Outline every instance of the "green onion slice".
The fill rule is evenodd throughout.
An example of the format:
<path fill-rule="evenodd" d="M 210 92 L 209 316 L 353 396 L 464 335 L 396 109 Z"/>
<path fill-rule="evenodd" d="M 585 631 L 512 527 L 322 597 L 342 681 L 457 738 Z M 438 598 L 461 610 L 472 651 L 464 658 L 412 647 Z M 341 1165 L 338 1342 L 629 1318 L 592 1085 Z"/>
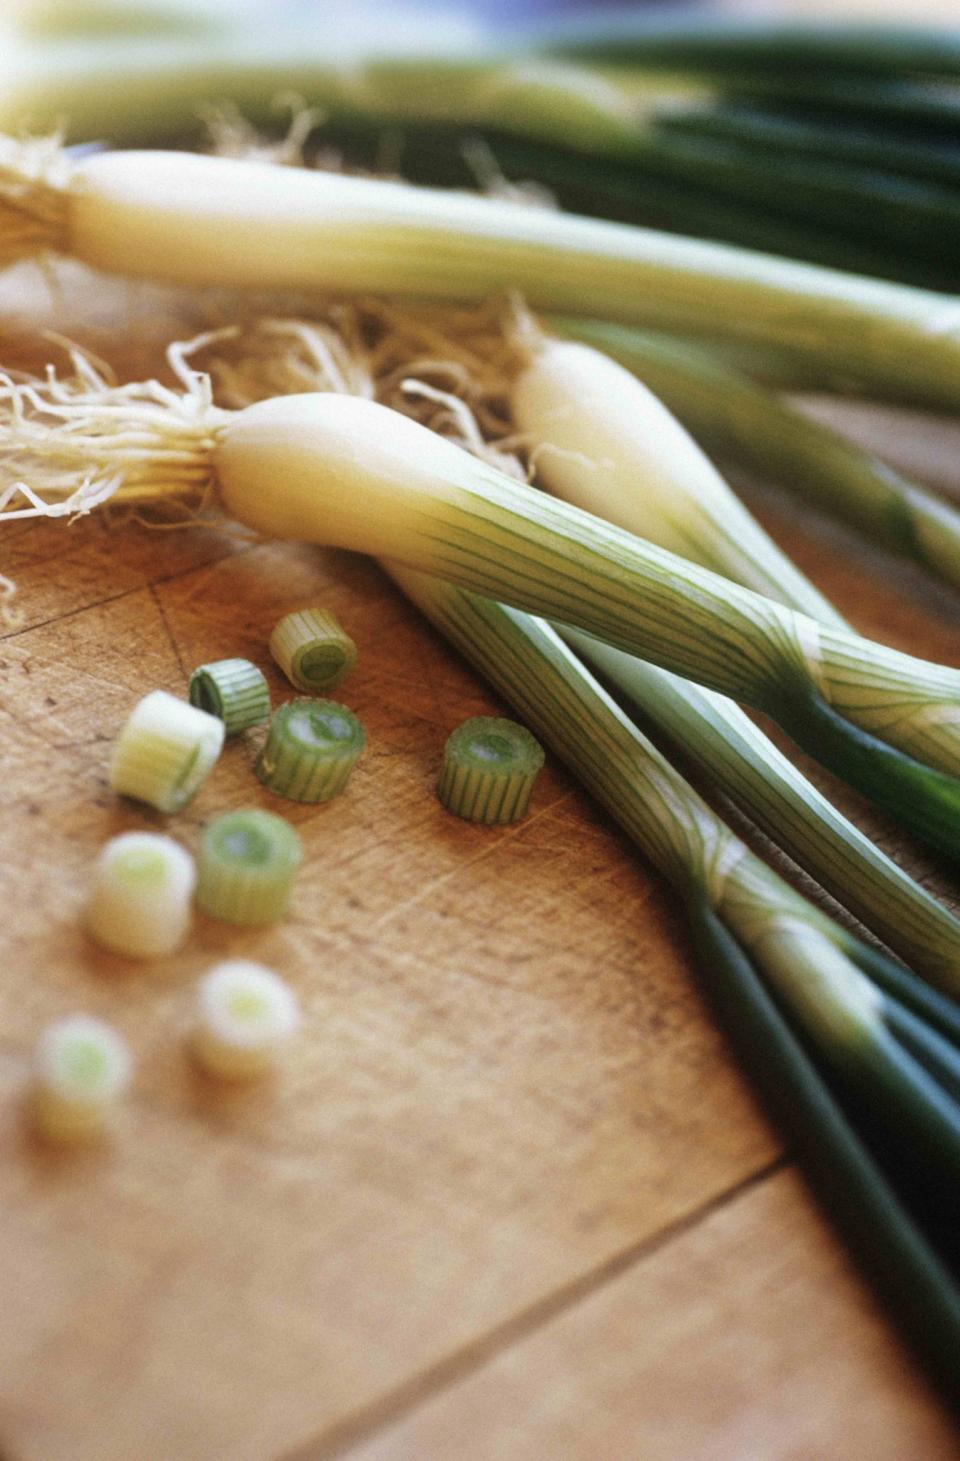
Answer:
<path fill-rule="evenodd" d="M 113 790 L 145 802 L 163 812 L 178 812 L 189 802 L 219 757 L 225 733 L 223 721 L 159 689 L 148 694 L 135 707 L 115 743 L 110 770 L 110 784 Z"/>
<path fill-rule="evenodd" d="M 216 966 L 200 981 L 197 1000 L 197 1015 L 192 1041 L 194 1054 L 208 1073 L 226 1079 L 245 1078 L 260 1074 L 276 1064 L 284 1046 L 299 1024 L 299 1007 L 295 995 L 280 977 L 268 968 L 248 960 L 230 960 Z"/>
<path fill-rule="evenodd" d="M 231 923 L 246 925 L 266 924 L 278 920 L 286 910 L 301 857 L 299 838 L 293 827 L 277 815 L 258 809 L 233 812 L 215 819 L 204 829 L 199 852 L 197 903 L 205 913 Z"/>
<path fill-rule="evenodd" d="M 112 838 L 102 849 L 95 868 L 86 913 L 86 927 L 98 944 L 128 957 L 147 959 L 171 954 L 183 943 L 189 930 L 192 896 L 196 880 L 194 861 L 188 852 L 170 837 L 161 834 L 133 831 Z"/>
<path fill-rule="evenodd" d="M 544 763 L 544 752 L 536 738 L 524 727 L 506 718 L 475 717 L 466 721 L 453 732 L 446 742 L 442 769 L 437 788 L 438 797 L 447 810 L 464 819 L 491 824 L 515 822 L 525 815 L 536 779 Z"/>
<path fill-rule="evenodd" d="M 33 1115 L 37 1126 L 44 1136 L 57 1141 L 82 1140 L 99 1134 L 107 1124 L 130 1079 L 131 1061 L 127 1046 L 119 1034 L 103 1021 L 84 1015 L 74 1015 L 57 1021 L 42 1033 L 34 1058 L 33 1083 Z"/>
<path fill-rule="evenodd" d="M 189 698 L 192 705 L 224 721 L 225 735 L 232 735 L 263 722 L 270 716 L 269 688 L 261 671 L 249 661 L 241 658 L 230 658 L 199 666 L 192 674 L 189 683 Z"/>
<path fill-rule="evenodd" d="M 278 622 L 270 638 L 270 652 L 290 682 L 299 690 L 310 693 L 323 693 L 340 683 L 356 662 L 357 650 L 353 640 L 345 633 L 335 615 L 325 609 L 311 608 L 290 613 Z"/>
<path fill-rule="evenodd" d="M 273 793 L 295 801 L 316 803 L 329 800 L 342 792 L 365 745 L 365 735 L 359 720 L 347 707 L 328 699 L 297 699 L 280 706 L 272 718 L 267 740 L 256 767 L 261 782 Z"/>

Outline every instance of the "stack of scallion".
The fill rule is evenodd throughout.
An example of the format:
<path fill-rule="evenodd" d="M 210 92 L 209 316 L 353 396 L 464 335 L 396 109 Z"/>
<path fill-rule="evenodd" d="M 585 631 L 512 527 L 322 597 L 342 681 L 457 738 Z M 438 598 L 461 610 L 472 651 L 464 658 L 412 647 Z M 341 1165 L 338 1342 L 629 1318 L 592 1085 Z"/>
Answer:
<path fill-rule="evenodd" d="M 476 181 L 478 137 L 507 178 L 539 181 L 575 211 L 725 240 L 855 271 L 951 290 L 960 283 L 960 40 L 956 31 L 862 25 L 590 17 L 583 25 L 543 25 L 506 37 L 415 18 L 354 42 L 322 17 L 271 22 L 269 35 L 251 28 L 250 18 L 223 8 L 198 25 L 197 7 L 167 0 L 121 8 L 114 0 L 59 5 L 34 0 L 19 28 L 4 37 L 0 130 L 42 129 L 68 120 L 75 140 L 108 139 L 112 146 L 196 141 L 200 117 L 212 102 L 233 104 L 258 123 L 277 121 L 271 110 L 276 95 L 294 91 L 326 117 L 328 134 L 369 167 L 391 159 L 415 182 L 468 186 Z"/>
<path fill-rule="evenodd" d="M 960 210 L 960 40 L 917 33 L 665 27 L 534 35 L 520 61 L 462 49 L 446 58 L 338 63 L 289 34 L 260 54 L 230 25 L 189 40 L 177 33 L 179 6 L 156 4 L 168 35 L 126 40 L 88 46 L 81 17 L 69 39 L 20 39 L 10 49 L 0 117 L 8 127 L 70 115 L 76 141 L 149 142 L 185 137 L 193 103 L 226 96 L 260 120 L 283 85 L 326 107 L 346 136 L 383 139 L 385 123 L 411 133 L 404 170 L 429 183 L 457 181 L 466 131 L 482 133 L 499 167 L 542 183 L 583 211 L 829 262 L 830 270 L 634 227 L 368 179 L 295 173 L 252 162 L 130 152 L 74 159 L 9 143 L 0 155 L 0 261 L 59 251 L 114 272 L 214 283 L 480 299 L 495 288 L 521 288 L 575 344 L 540 339 L 513 385 L 509 412 L 540 457 L 551 499 L 374 401 L 311 392 L 225 410 L 202 378 L 181 371 L 182 388 L 107 385 L 89 366 L 74 383 L 3 384 L 1 513 L 63 515 L 112 498 L 141 502 L 215 487 L 227 510 L 265 533 L 345 545 L 387 558 L 399 583 L 623 825 L 684 900 L 706 984 L 731 1033 L 855 1249 L 948 1392 L 958 1399 L 957 1182 L 960 1162 L 960 924 L 814 791 L 725 694 L 771 712 L 805 747 L 954 859 L 960 849 L 960 674 L 862 641 L 760 533 L 656 398 L 663 398 L 714 453 L 793 484 L 874 537 L 960 584 L 960 516 L 946 504 L 791 410 L 761 382 L 772 376 L 956 410 L 960 397 L 960 305 L 936 292 L 960 281 L 960 263 L 944 244 Z M 722 823 L 585 668 L 581 652 L 904 962 L 877 951 L 794 892 Z M 652 488 L 643 502 L 629 500 L 631 476 Z M 813 60 L 817 83 L 797 80 Z"/>

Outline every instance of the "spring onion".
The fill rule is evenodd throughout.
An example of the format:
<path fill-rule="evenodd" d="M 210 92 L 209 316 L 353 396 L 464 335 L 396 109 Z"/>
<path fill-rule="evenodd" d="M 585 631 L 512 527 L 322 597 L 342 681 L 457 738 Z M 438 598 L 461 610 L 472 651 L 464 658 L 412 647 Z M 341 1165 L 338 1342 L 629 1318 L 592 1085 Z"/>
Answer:
<path fill-rule="evenodd" d="M 270 698 L 267 683 L 261 671 L 249 661 L 239 658 L 232 658 L 201 665 L 191 674 L 188 690 L 190 703 L 223 721 L 226 736 L 232 735 L 266 721 L 270 713 Z"/>
<path fill-rule="evenodd" d="M 935 1057 L 900 1037 L 898 1002 L 866 973 L 876 956 L 796 893 L 742 844 L 615 705 L 548 625 L 425 576 L 390 567 L 403 590 L 501 692 L 627 830 L 685 900 L 703 898 L 758 969 L 825 1064 L 864 1099 L 902 1143 L 913 1144 L 947 1181 L 960 1174 L 960 1107 L 938 1079 L 937 1064 L 942 1057 L 954 1078 L 960 1077 L 960 1050 L 933 1033 Z"/>
<path fill-rule="evenodd" d="M 277 1064 L 299 1024 L 299 1005 L 291 989 L 276 973 L 257 963 L 245 960 L 229 960 L 218 965 L 199 981 L 196 1018 L 191 1040 L 194 1056 L 208 1073 L 222 1079 L 245 1079 L 262 1074 Z"/>
<path fill-rule="evenodd" d="M 446 740 L 437 794 L 446 809 L 463 819 L 490 824 L 509 823 L 519 820 L 525 815 L 536 779 L 543 765 L 544 754 L 537 740 L 521 725 L 500 717 L 474 717 L 461 724 Z"/>
<path fill-rule="evenodd" d="M 44 493 L 78 503 L 78 476 L 96 501 L 109 491 L 120 502 L 129 463 L 124 435 L 137 423 L 138 445 L 130 489 L 138 496 L 215 489 L 228 512 L 267 536 L 315 541 L 391 558 L 565 623 L 771 714 L 803 747 L 949 855 L 957 855 L 960 811 L 960 674 L 873 643 L 833 624 L 821 624 L 531 488 L 419 424 L 371 400 L 322 392 L 274 398 L 232 413 L 209 404 L 209 382 L 196 377 L 181 396 L 165 387 L 88 385 L 72 394 L 8 381 L 9 409 L 0 437 L 12 492 L 31 493 L 30 514 L 45 510 Z"/>
<path fill-rule="evenodd" d="M 510 393 L 513 419 L 518 429 L 532 444 L 532 454 L 551 489 L 567 501 L 821 621 L 842 625 L 841 617 L 777 547 L 731 491 L 709 459 L 655 394 L 609 356 L 582 344 L 540 338 Z"/>
<path fill-rule="evenodd" d="M 110 768 L 110 784 L 113 790 L 145 802 L 163 812 L 178 812 L 189 802 L 218 759 L 224 739 L 224 725 L 221 720 L 159 689 L 142 698 L 125 723 L 114 745 Z"/>
<path fill-rule="evenodd" d="M 203 829 L 198 858 L 197 904 L 208 915 L 233 924 L 256 925 L 274 922 L 284 914 L 291 898 L 294 880 L 301 860 L 299 836 L 290 824 L 274 814 L 259 809 L 233 812 L 216 818 Z"/>
<path fill-rule="evenodd" d="M 387 292 L 450 299 L 480 299 L 501 288 L 519 289 L 538 307 L 768 344 L 799 346 L 828 371 L 841 369 L 873 386 L 913 390 L 934 405 L 955 407 L 960 396 L 960 350 L 953 328 L 959 306 L 933 293 L 610 222 L 579 218 L 493 199 L 414 188 L 396 182 L 279 168 L 268 163 L 163 152 L 96 153 L 73 165 L 9 141 L 4 147 L 0 197 L 0 262 L 55 249 L 107 271 L 195 284 Z"/>
<path fill-rule="evenodd" d="M 306 693 L 322 694 L 338 685 L 352 669 L 357 657 L 356 646 L 332 612 L 317 607 L 289 613 L 279 621 L 271 634 L 270 649 L 273 658 L 294 687 Z"/>
<path fill-rule="evenodd" d="M 800 413 L 735 367 L 692 345 L 629 329 L 567 319 L 563 332 L 601 349 L 635 373 L 674 411 L 709 453 L 790 490 L 825 511 L 844 520 L 889 550 L 909 556 L 960 588 L 960 512 L 947 501 L 922 488 L 833 431 Z"/>
<path fill-rule="evenodd" d="M 170 837 L 147 832 L 128 832 L 111 839 L 102 850 L 96 864 L 86 912 L 86 927 L 94 939 L 102 946 L 129 957 L 145 959 L 161 957 L 177 950 L 189 932 L 192 897 L 196 880 L 195 864 L 189 853 Z"/>
<path fill-rule="evenodd" d="M 317 803 L 330 800 L 343 791 L 364 748 L 366 735 L 356 716 L 346 707 L 332 700 L 301 698 L 280 706 L 272 718 L 267 739 L 256 765 L 257 774 L 262 783 L 275 794 L 295 801 Z"/>
<path fill-rule="evenodd" d="M 76 1014 L 57 1021 L 43 1032 L 35 1053 L 33 1073 L 33 1114 L 36 1125 L 43 1135 L 52 1140 L 66 1142 L 88 1139 L 100 1135 L 111 1122 L 119 1101 L 129 1083 L 131 1072 L 131 1059 L 125 1043 L 115 1030 L 101 1020 Z"/>

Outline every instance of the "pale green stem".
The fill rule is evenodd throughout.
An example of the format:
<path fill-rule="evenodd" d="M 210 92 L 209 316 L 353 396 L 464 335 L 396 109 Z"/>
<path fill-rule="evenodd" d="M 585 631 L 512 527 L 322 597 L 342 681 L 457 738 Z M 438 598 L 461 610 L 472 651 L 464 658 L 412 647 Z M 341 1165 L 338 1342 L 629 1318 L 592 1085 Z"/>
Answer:
<path fill-rule="evenodd" d="M 883 1039 L 883 996 L 844 955 L 844 933 L 758 860 L 688 785 L 598 685 L 549 625 L 431 578 L 387 565 L 403 590 L 509 700 L 530 727 L 553 748 L 685 897 L 698 886 L 768 975 L 804 1025 L 837 1056 Z"/>
<path fill-rule="evenodd" d="M 898 954 L 944 990 L 960 996 L 960 922 L 842 815 L 733 702 L 576 631 L 565 629 L 561 633 L 658 728 L 787 853 Z"/>

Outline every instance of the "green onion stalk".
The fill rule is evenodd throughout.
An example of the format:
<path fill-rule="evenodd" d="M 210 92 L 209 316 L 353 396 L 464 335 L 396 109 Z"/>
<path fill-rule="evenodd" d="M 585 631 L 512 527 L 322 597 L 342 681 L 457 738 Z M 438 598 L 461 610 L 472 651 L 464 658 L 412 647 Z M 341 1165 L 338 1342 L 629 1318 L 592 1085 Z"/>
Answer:
<path fill-rule="evenodd" d="M 960 301 L 927 291 L 608 221 L 575 217 L 495 198 L 455 194 L 383 180 L 279 168 L 272 163 L 164 152 L 99 153 L 74 162 L 40 145 L 7 141 L 0 148 L 0 262 L 58 251 L 110 272 L 197 285 L 380 293 L 477 302 L 506 287 L 521 290 L 533 307 L 798 352 L 826 376 L 848 375 L 870 388 L 954 410 L 960 397 Z"/>
<path fill-rule="evenodd" d="M 795 892 L 744 845 L 671 766 L 602 689 L 552 627 L 520 612 L 389 562 L 386 568 L 407 593 L 506 697 L 535 733 L 569 764 L 588 788 L 628 831 L 685 900 L 703 896 L 761 967 L 793 1014 L 841 1065 L 849 1059 L 869 1065 L 875 1056 L 865 1050 L 878 1035 L 882 1024 L 898 1025 L 897 1001 L 874 987 L 884 956 L 865 949 L 857 938 Z M 954 1034 L 952 1005 L 933 999 L 928 1009 L 947 1011 L 945 1033 Z M 953 1060 L 943 1049 L 944 1069 Z"/>
<path fill-rule="evenodd" d="M 766 147 L 710 134 L 710 119 L 720 108 L 705 102 L 699 109 L 677 109 L 665 101 L 642 122 L 629 157 L 598 157 L 486 130 L 481 136 L 456 124 L 379 124 L 326 124 L 322 137 L 358 167 L 381 171 L 386 154 L 412 183 L 472 189 L 486 176 L 492 188 L 534 184 L 545 188 L 565 211 L 720 240 L 854 272 L 951 293 L 960 279 L 960 264 L 952 240 L 957 215 L 956 182 L 871 168 L 854 159 L 840 163 L 787 151 L 783 157 Z M 700 130 L 669 125 L 674 115 L 700 117 Z"/>
<path fill-rule="evenodd" d="M 957 140 L 942 143 L 928 137 L 920 140 L 886 126 L 851 126 L 849 121 L 804 115 L 794 110 L 772 106 L 726 103 L 715 100 L 708 103 L 665 106 L 656 113 L 657 126 L 667 133 L 692 137 L 721 138 L 773 157 L 787 156 L 868 168 L 882 174 L 893 174 L 947 185 L 955 188 L 960 180 L 960 145 Z"/>
<path fill-rule="evenodd" d="M 871 79 L 828 76 L 812 81 L 787 74 L 756 71 L 728 77 L 721 95 L 736 104 L 772 101 L 789 110 L 801 109 L 811 116 L 846 120 L 855 126 L 895 127 L 899 133 L 926 134 L 936 141 L 945 137 L 955 140 L 960 122 L 960 90 L 953 83 L 926 85 L 911 79 L 889 78 Z"/>
<path fill-rule="evenodd" d="M 823 1176 L 826 1167 L 848 1234 L 858 1233 L 858 1251 L 877 1259 L 888 1294 L 904 1299 L 938 1372 L 950 1376 L 960 1324 L 960 1302 L 956 1289 L 847 1125 L 787 1026 L 795 1026 L 802 1041 L 840 1084 L 851 1089 L 941 1175 L 954 1170 L 960 1126 L 956 1047 L 923 1020 L 913 1017 L 869 975 L 880 959 L 792 890 L 745 847 L 655 750 L 546 624 L 435 579 L 387 565 L 405 593 L 506 698 L 532 729 L 569 765 L 675 888 L 691 914 L 708 986 L 715 983 L 742 1052 L 759 1061 L 767 1090 L 792 1096 L 780 1108 L 790 1127 L 800 1131 Z M 856 1179 L 848 1186 L 846 1152 L 855 1150 Z M 931 1306 L 920 1324 L 916 1304 L 922 1290 Z M 939 1344 L 951 1334 L 950 1365 Z"/>
<path fill-rule="evenodd" d="M 605 157 L 600 168 L 596 156 L 501 133 L 466 131 L 463 125 L 407 123 L 389 130 L 393 155 L 410 183 L 473 188 L 479 175 L 545 185 L 564 210 L 734 241 L 749 247 L 944 289 L 957 286 L 960 266 L 953 240 L 958 214 L 956 175 L 934 178 L 882 168 L 852 157 L 846 160 L 806 155 L 799 146 L 781 151 L 711 129 L 713 113 L 726 114 L 719 105 L 673 106 L 667 101 L 650 107 L 628 156 Z M 324 128 L 324 141 L 337 144 L 351 161 L 372 169 L 382 166 L 384 127 L 342 123 Z"/>
<path fill-rule="evenodd" d="M 486 317 L 460 320 L 456 339 L 445 339 L 451 323 L 386 311 L 388 328 L 398 332 L 389 348 L 371 343 L 352 368 L 334 350 L 339 338 L 324 325 L 303 320 L 260 319 L 238 334 L 226 354 L 208 361 L 220 393 L 232 406 L 243 407 L 270 394 L 304 389 L 357 391 L 406 406 L 424 399 L 435 430 L 455 425 L 459 440 L 476 454 L 492 451 L 467 403 L 409 378 L 417 363 L 417 342 L 436 363 L 446 356 L 472 368 L 473 383 L 460 377 L 460 391 L 482 411 L 485 391 L 500 401 L 518 356 L 526 363 L 529 408 L 531 355 L 537 358 L 540 409 L 549 413 L 548 428 L 559 423 L 566 452 L 543 452 L 542 463 L 571 461 L 588 479 L 579 505 L 626 511 L 620 523 L 734 575 L 745 572 L 776 595 L 797 594 L 797 601 L 829 620 L 833 611 L 757 528 L 701 453 L 651 394 L 595 352 L 547 341 L 530 318 L 516 309 L 511 317 L 509 370 L 498 365 L 487 380 L 482 360 L 495 348 L 503 325 L 498 322 L 491 338 Z M 732 701 L 580 635 L 581 647 L 606 656 L 602 667 L 667 735 L 684 745 L 716 783 L 805 868 L 932 983 L 949 993 L 960 993 L 960 923 L 828 803 Z M 909 1005 L 933 999 L 936 1020 L 960 1037 L 960 1012 L 923 987 L 893 991 Z M 588 438 L 563 439 L 586 413 Z M 491 427 L 502 440 L 511 424 L 501 415 Z M 602 473 L 591 470 L 591 460 L 605 463 Z M 210 346 L 227 346 L 221 335 Z M 363 334 L 357 323 L 347 334 Z"/>
<path fill-rule="evenodd" d="M 842 239 L 861 240 L 862 247 L 877 250 L 878 240 L 889 257 L 901 253 L 917 273 L 923 267 L 957 281 L 959 260 L 952 244 L 960 211 L 955 185 L 899 176 L 849 162 L 839 165 L 824 159 L 812 159 L 788 153 L 772 157 L 758 149 L 713 136 L 681 135 L 651 124 L 642 147 L 638 147 L 629 167 L 622 168 L 621 185 L 634 192 L 634 208 L 642 213 L 647 186 L 660 179 L 796 221 L 800 233 L 812 224 L 835 235 L 836 262 L 843 260 Z M 527 174 L 539 180 L 539 169 Z"/>
<path fill-rule="evenodd" d="M 530 445 L 541 479 L 563 499 L 723 573 L 819 621 L 821 636 L 843 631 L 840 618 L 764 536 L 694 444 L 656 398 L 617 363 L 584 345 L 533 338 L 525 365 L 510 389 L 512 419 Z M 823 755 L 838 724 L 832 712 L 824 720 L 816 711 L 808 724 Z M 864 778 L 865 761 L 856 770 L 847 762 L 848 777 L 869 794 L 872 773 L 882 774 L 877 760 Z M 846 692 L 859 701 L 858 724 L 864 731 L 863 702 L 854 686 L 856 672 L 849 660 L 844 673 Z M 888 701 L 881 713 L 890 735 L 892 704 Z M 898 776 L 904 769 L 885 759 L 885 771 Z M 839 770 L 842 757 L 829 764 Z"/>
<path fill-rule="evenodd" d="M 322 20 L 277 22 L 266 28 L 151 0 L 125 12 L 126 35 L 115 25 L 119 5 L 46 5 L 31 25 L 6 35 L 0 125 L 13 132 L 69 124 L 71 140 L 107 138 L 115 145 L 151 144 L 188 133 L 212 101 L 233 103 L 254 121 L 270 120 L 275 96 L 294 92 L 335 120 L 378 122 L 441 122 L 497 130 L 609 156 L 630 155 L 645 139 L 644 118 L 664 101 L 709 101 L 734 89 L 875 113 L 936 118 L 955 112 L 956 32 L 855 28 L 843 33 L 835 26 L 773 31 L 682 25 L 673 36 L 646 34 L 644 54 L 625 36 L 610 35 L 610 53 L 570 36 L 567 44 L 544 28 L 508 53 L 474 24 L 415 15 L 349 36 Z M 797 57 L 808 49 L 817 60 L 799 80 Z M 780 47 L 785 58 L 781 66 L 770 64 L 770 53 Z M 864 65 L 839 64 L 841 56 L 857 54 Z M 914 79 L 934 75 L 938 67 L 937 85 L 926 86 Z"/>
<path fill-rule="evenodd" d="M 960 921 L 832 805 L 734 702 L 568 627 L 559 631 L 588 662 L 641 712 L 643 721 L 693 763 L 776 844 L 901 957 L 954 999 L 960 997 Z"/>
<path fill-rule="evenodd" d="M 8 40 L 19 36 L 46 43 L 71 39 L 107 43 L 119 37 L 144 36 L 159 38 L 170 36 L 196 37 L 226 33 L 235 28 L 242 0 L 207 0 L 199 6 L 192 0 L 20 0 Z"/>

